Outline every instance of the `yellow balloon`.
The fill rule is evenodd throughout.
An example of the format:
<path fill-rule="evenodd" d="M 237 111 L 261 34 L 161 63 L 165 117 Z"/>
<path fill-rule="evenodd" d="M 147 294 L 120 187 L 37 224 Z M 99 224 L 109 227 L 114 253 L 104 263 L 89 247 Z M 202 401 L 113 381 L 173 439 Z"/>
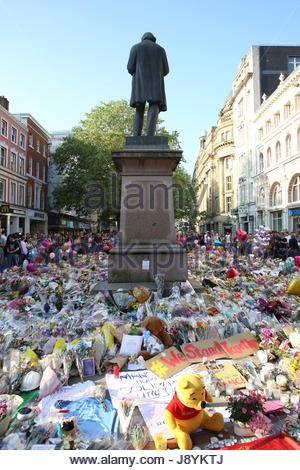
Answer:
<path fill-rule="evenodd" d="M 293 295 L 300 296 L 300 277 L 296 277 L 298 278 L 293 279 L 289 284 L 286 290 L 287 293 Z"/>

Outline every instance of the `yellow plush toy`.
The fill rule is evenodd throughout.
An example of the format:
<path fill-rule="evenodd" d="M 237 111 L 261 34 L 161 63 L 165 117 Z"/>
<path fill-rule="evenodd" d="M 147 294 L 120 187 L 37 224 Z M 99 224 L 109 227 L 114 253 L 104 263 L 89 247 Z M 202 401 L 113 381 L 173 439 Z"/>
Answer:
<path fill-rule="evenodd" d="M 190 373 L 182 376 L 178 381 L 176 391 L 171 401 L 168 405 L 164 412 L 164 417 L 166 425 L 170 429 L 176 440 L 179 448 L 185 450 L 191 450 L 193 446 L 190 433 L 195 431 L 199 428 L 206 429 L 212 431 L 220 432 L 224 426 L 224 419 L 221 413 L 214 413 L 211 417 L 204 410 L 207 402 L 213 402 L 212 398 L 206 390 L 201 376 Z"/>

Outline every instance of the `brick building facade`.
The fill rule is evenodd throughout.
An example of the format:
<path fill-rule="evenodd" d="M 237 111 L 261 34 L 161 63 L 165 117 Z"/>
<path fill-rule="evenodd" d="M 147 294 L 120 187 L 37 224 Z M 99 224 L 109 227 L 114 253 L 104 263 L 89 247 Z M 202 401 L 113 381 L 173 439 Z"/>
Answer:
<path fill-rule="evenodd" d="M 47 211 L 48 205 L 47 201 L 48 161 L 48 153 L 49 135 L 45 129 L 29 114 L 17 114 L 16 116 L 21 122 L 27 126 L 28 135 L 27 144 L 27 153 L 26 172 L 27 176 L 26 211 L 26 233 L 47 233 L 48 229 L 48 218 Z"/>
<path fill-rule="evenodd" d="M 2 229 L 8 234 L 18 232 L 25 232 L 26 224 L 26 188 L 27 182 L 26 159 L 26 149 L 28 137 L 27 126 L 9 112 L 9 101 L 5 98 L 0 96 L 0 123 L 1 127 L 0 132 L 0 216 Z"/>

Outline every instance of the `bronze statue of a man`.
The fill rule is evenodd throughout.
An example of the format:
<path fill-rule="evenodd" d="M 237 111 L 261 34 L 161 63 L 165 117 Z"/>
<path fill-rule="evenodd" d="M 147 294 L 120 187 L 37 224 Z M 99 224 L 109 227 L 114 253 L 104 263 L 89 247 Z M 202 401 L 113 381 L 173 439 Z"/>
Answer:
<path fill-rule="evenodd" d="M 159 112 L 167 110 L 164 82 L 164 78 L 169 72 L 168 62 L 165 50 L 156 43 L 156 39 L 152 33 L 148 32 L 143 35 L 141 42 L 133 46 L 131 50 L 127 67 L 129 73 L 133 76 L 132 81 L 132 90 L 130 102 L 130 106 L 136 108 L 134 124 L 134 136 L 140 136 L 142 132 L 146 100 L 149 104 L 149 108 L 147 118 L 147 135 L 154 135 Z"/>

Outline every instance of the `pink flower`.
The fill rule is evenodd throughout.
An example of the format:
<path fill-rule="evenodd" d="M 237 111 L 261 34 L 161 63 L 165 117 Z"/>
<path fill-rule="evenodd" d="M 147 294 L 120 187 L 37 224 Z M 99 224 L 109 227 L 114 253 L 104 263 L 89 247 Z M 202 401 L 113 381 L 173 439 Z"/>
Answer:
<path fill-rule="evenodd" d="M 233 399 L 232 397 L 229 397 L 228 400 L 230 403 L 234 400 Z"/>
<path fill-rule="evenodd" d="M 252 400 L 248 398 L 246 401 L 247 404 L 251 404 L 252 402 Z"/>
<path fill-rule="evenodd" d="M 245 414 L 247 413 L 247 409 L 243 407 L 242 409 L 242 413 Z"/>
<path fill-rule="evenodd" d="M 240 397 L 244 397 L 244 393 L 240 391 L 239 393 Z"/>
<path fill-rule="evenodd" d="M 252 410 L 250 411 L 253 416 L 255 414 L 254 410 Z"/>

